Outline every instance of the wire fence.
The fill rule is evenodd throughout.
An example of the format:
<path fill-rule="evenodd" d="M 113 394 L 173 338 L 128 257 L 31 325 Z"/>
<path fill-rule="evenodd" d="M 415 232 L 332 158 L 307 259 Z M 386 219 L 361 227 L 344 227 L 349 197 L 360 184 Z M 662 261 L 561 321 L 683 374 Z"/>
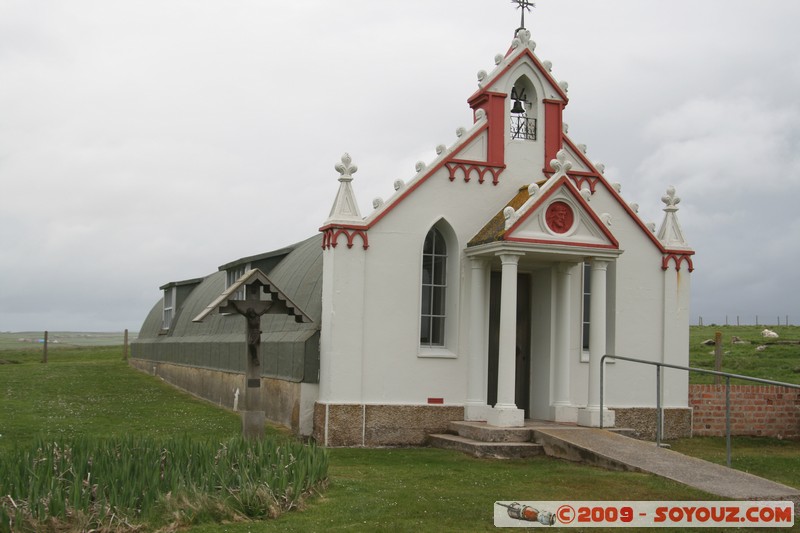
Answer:
<path fill-rule="evenodd" d="M 743 315 L 726 315 L 722 317 L 717 316 L 711 317 L 711 320 L 701 315 L 697 319 L 696 325 L 701 326 L 746 326 L 750 325 L 761 326 L 784 326 L 797 325 L 790 322 L 790 315 L 751 315 L 747 316 Z"/>

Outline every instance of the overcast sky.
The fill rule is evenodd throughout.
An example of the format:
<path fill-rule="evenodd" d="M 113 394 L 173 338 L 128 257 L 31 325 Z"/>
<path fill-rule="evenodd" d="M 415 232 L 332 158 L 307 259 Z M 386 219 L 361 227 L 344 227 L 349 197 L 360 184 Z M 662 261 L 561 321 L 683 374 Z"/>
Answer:
<path fill-rule="evenodd" d="M 433 159 L 436 144 L 453 144 L 456 128 L 472 124 L 466 99 L 477 87 L 477 70 L 491 71 L 495 54 L 506 53 L 520 14 L 509 0 L 302 0 L 0 0 L 0 331 L 44 330 L 137 331 L 166 282 L 208 275 L 229 261 L 281 247 L 313 235 L 328 215 L 338 184 L 334 165 L 346 150 L 360 168 L 353 183 L 363 214 L 369 213 L 374 196 L 390 197 L 394 180 L 412 178 L 416 161 Z M 564 113 L 574 142 L 587 144 L 589 159 L 605 163 L 608 180 L 621 183 L 623 198 L 640 203 L 642 218 L 661 224 L 661 195 L 673 184 L 682 200 L 678 215 L 687 239 L 696 250 L 691 322 L 755 321 L 800 323 L 800 99 L 800 2 L 793 0 L 540 0 L 526 19 L 541 60 L 551 59 L 555 78 L 568 81 L 570 102 Z"/>

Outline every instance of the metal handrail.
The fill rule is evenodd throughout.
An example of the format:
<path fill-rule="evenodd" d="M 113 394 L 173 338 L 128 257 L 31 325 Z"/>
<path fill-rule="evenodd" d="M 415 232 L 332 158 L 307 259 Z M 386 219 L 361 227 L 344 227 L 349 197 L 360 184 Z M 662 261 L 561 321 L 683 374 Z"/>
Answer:
<path fill-rule="evenodd" d="M 606 358 L 656 366 L 656 411 L 657 415 L 656 440 L 656 445 L 660 447 L 663 422 L 663 408 L 661 404 L 661 367 L 725 377 L 726 415 L 726 454 L 727 466 L 731 467 L 730 400 L 730 379 L 732 378 L 795 389 L 800 389 L 799 385 L 730 373 L 683 366 L 607 354 L 601 357 L 600 366 L 600 428 L 603 429 L 604 385 L 604 371 Z"/>

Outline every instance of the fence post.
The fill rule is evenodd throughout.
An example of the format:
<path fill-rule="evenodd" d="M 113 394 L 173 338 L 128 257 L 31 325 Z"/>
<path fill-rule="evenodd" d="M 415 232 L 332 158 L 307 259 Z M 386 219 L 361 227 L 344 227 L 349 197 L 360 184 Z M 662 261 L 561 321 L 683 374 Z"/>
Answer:
<path fill-rule="evenodd" d="M 661 366 L 657 364 L 656 367 L 656 394 L 657 414 L 656 441 L 657 447 L 661 447 L 663 416 L 661 402 Z"/>
<path fill-rule="evenodd" d="M 726 387 L 725 391 L 726 401 L 726 461 L 729 468 L 731 467 L 731 432 L 730 409 L 730 376 L 725 376 L 726 380 Z"/>
<path fill-rule="evenodd" d="M 715 334 L 715 363 L 714 370 L 721 373 L 722 363 L 722 334 L 718 330 Z M 721 383 L 719 375 L 714 375 L 714 384 L 718 385 Z"/>
<path fill-rule="evenodd" d="M 123 350 L 123 361 L 127 361 L 128 359 L 128 329 L 124 329 Z"/>
<path fill-rule="evenodd" d="M 43 358 L 42 362 L 47 364 L 48 360 L 48 331 L 44 331 L 43 346 Z"/>

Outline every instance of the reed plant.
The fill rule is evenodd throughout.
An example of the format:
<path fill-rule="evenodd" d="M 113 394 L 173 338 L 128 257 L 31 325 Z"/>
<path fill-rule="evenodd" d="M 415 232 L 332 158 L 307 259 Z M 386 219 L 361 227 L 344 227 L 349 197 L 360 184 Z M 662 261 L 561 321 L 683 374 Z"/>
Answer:
<path fill-rule="evenodd" d="M 327 479 L 328 457 L 327 450 L 286 438 L 272 437 L 261 440 L 248 440 L 238 437 L 222 441 L 180 437 L 163 440 L 145 436 L 130 435 L 115 438 L 78 437 L 70 439 L 38 440 L 33 446 L 15 449 L 0 459 L 0 531 L 79 530 L 113 531 L 182 526 L 210 521 L 269 518 L 301 505 L 305 496 L 323 487 Z"/>

